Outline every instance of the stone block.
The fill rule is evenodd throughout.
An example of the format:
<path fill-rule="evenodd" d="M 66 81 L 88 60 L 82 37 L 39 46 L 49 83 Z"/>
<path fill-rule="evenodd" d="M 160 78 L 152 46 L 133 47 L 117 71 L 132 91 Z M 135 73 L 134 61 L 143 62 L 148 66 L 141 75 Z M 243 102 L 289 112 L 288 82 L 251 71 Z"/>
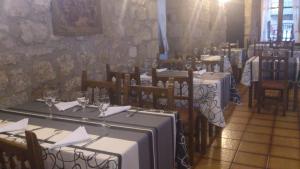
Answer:
<path fill-rule="evenodd" d="M 33 64 L 33 74 L 32 74 L 34 81 L 38 83 L 42 83 L 46 82 L 50 80 L 54 80 L 56 77 L 56 73 L 53 68 L 53 67 L 50 62 L 46 61 L 35 61 Z"/>

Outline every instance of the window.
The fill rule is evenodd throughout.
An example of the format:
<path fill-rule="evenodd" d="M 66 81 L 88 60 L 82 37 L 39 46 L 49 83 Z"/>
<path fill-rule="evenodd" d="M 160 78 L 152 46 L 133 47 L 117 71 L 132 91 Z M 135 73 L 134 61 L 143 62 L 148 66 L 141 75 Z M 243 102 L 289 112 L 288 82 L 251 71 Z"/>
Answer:
<path fill-rule="evenodd" d="M 300 1 L 298 0 L 263 0 L 262 3 L 262 29 L 261 40 L 265 41 L 270 40 L 288 41 L 293 40 L 299 41 L 300 39 L 298 38 L 299 34 L 299 12 L 300 8 L 299 7 Z"/>

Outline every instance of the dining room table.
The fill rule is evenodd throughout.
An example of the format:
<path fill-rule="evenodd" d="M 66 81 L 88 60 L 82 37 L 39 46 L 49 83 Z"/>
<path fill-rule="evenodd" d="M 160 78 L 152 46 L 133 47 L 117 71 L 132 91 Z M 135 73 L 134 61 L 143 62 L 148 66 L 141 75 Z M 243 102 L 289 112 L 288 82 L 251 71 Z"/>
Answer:
<path fill-rule="evenodd" d="M 226 126 L 224 118 L 224 110 L 229 103 L 231 95 L 230 90 L 231 92 L 231 78 L 232 78 L 230 73 L 216 72 L 206 72 L 198 73 L 201 71 L 195 71 L 193 78 L 193 85 L 194 109 L 198 110 L 207 118 L 208 122 L 222 128 Z M 164 70 L 156 73 L 158 77 L 188 77 L 188 71 L 170 70 Z M 182 91 L 183 95 L 188 95 L 188 86 L 186 85 L 180 86 L 180 84 L 175 82 L 174 85 L 175 90 L 175 95 L 177 95 Z M 152 80 L 151 76 L 146 74 L 141 74 L 141 83 L 144 85 L 152 85 Z M 185 103 L 180 102 L 175 100 L 177 106 L 184 106 Z M 163 85 L 162 83 L 157 85 Z"/>
<path fill-rule="evenodd" d="M 171 169 L 175 168 L 189 169 L 190 165 L 184 135 L 180 128 L 180 121 L 176 112 L 136 108 L 132 107 L 127 110 L 110 115 L 104 118 L 99 116 L 99 110 L 93 105 L 87 106 L 86 111 L 82 111 L 79 105 L 68 109 L 60 111 L 53 106 L 50 117 L 50 111 L 43 100 L 36 100 L 31 102 L 8 108 L 0 108 L 0 128 L 9 123 L 13 123 L 23 119 L 29 119 L 29 125 L 25 128 L 34 132 L 37 136 L 43 150 L 43 158 L 46 169 L 58 168 L 105 169 Z M 66 146 L 60 146 L 53 148 L 54 145 L 80 126 L 84 127 L 90 138 L 89 142 L 78 143 Z M 24 142 L 24 132 L 12 134 L 6 132 L 0 134 L 1 137 L 13 140 L 19 142 Z"/>
<path fill-rule="evenodd" d="M 229 58 L 231 65 L 237 67 L 238 69 L 242 69 L 247 59 L 246 55 L 247 53 L 246 54 L 246 49 L 242 48 L 231 48 L 230 51 L 230 56 Z M 223 52 L 228 52 L 228 49 L 223 49 Z"/>

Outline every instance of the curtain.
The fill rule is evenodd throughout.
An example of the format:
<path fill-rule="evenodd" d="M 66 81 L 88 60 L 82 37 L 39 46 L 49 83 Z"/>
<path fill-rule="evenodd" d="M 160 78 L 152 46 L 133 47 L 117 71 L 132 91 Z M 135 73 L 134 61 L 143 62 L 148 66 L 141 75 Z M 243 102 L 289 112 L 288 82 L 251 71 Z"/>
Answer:
<path fill-rule="evenodd" d="M 300 0 L 293 0 L 293 14 L 294 30 L 294 37 L 296 42 L 300 42 Z"/>
<path fill-rule="evenodd" d="M 270 13 L 271 1 L 273 0 L 262 0 L 261 3 L 262 3 L 261 6 L 262 10 L 261 21 L 262 22 L 261 25 L 261 41 L 268 41 L 269 39 L 269 31 L 268 31 L 270 28 L 271 17 Z"/>
<path fill-rule="evenodd" d="M 158 18 L 159 34 L 160 44 L 162 44 L 164 49 L 162 54 L 161 52 L 160 54 L 160 59 L 165 60 L 168 58 L 169 47 L 167 37 L 167 27 L 166 10 L 166 0 L 158 0 Z"/>

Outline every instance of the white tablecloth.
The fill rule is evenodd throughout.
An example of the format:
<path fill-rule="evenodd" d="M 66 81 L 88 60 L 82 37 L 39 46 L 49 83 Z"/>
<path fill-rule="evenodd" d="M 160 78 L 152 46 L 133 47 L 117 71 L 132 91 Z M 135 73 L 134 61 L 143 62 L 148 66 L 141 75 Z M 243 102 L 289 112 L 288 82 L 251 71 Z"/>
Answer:
<path fill-rule="evenodd" d="M 194 84 L 193 82 L 194 88 L 193 87 L 194 97 L 194 108 L 196 109 L 200 109 L 201 113 L 206 117 L 207 117 L 208 121 L 213 124 L 220 127 L 225 127 L 225 123 L 221 101 L 222 94 L 221 93 L 221 81 L 219 80 L 205 80 L 200 78 L 196 76 L 195 78 L 194 76 Z M 152 80 L 151 77 L 146 78 L 145 76 L 141 76 L 141 81 L 143 85 L 147 85 L 152 84 Z M 179 95 L 180 90 L 180 86 L 179 84 L 175 82 L 175 95 Z M 187 86 L 184 86 L 182 90 L 183 94 L 183 95 L 187 96 L 188 94 L 188 90 Z M 183 106 L 187 103 L 181 102 L 176 102 L 177 106 Z"/>

